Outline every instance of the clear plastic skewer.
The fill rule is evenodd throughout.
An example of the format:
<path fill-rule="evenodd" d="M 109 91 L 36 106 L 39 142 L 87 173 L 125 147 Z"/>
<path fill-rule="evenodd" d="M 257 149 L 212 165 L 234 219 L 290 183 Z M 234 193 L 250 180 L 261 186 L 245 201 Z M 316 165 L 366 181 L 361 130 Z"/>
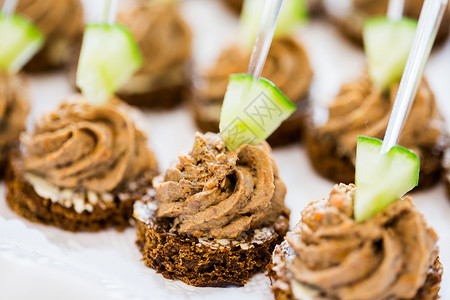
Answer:
<path fill-rule="evenodd" d="M 404 10 L 405 0 L 390 0 L 389 3 L 387 15 L 388 19 L 392 21 L 399 21 L 402 19 Z"/>
<path fill-rule="evenodd" d="M 102 21 L 110 25 L 114 24 L 116 19 L 118 7 L 118 0 L 105 0 L 104 10 L 103 13 L 103 17 Z"/>
<path fill-rule="evenodd" d="M 448 0 L 425 0 L 419 20 L 417 30 L 411 50 L 404 71 L 385 135 L 381 150 L 382 155 L 386 153 L 397 143 L 400 134 L 408 115 L 416 95 L 424 70 L 427 61 L 446 7 Z"/>
<path fill-rule="evenodd" d="M 18 2 L 18 0 L 5 0 L 2 9 L 2 15 L 4 15 L 6 17 L 11 17 L 15 10 Z"/>
<path fill-rule="evenodd" d="M 257 82 L 261 74 L 270 48 L 277 23 L 283 0 L 265 0 L 265 5 L 257 35 L 255 41 L 248 69 L 248 73 L 252 75 L 254 79 L 253 82 Z"/>

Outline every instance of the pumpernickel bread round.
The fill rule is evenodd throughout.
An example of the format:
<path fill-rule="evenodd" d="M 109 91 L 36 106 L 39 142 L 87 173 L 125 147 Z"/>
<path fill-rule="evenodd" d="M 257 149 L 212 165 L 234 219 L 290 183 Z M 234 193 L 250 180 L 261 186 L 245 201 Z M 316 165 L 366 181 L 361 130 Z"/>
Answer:
<path fill-rule="evenodd" d="M 201 287 L 212 287 L 243 286 L 253 274 L 264 269 L 270 261 L 272 252 L 276 245 L 281 242 L 289 227 L 289 222 L 287 216 L 281 215 L 273 226 L 264 228 L 267 234 L 263 239 L 255 240 L 259 231 L 254 230 L 249 233 L 244 241 L 238 241 L 222 239 L 215 241 L 202 241 L 195 237 L 171 232 L 172 225 L 170 220 L 166 218 L 158 219 L 153 215 L 149 215 L 146 221 L 136 217 L 137 231 L 137 244 L 142 254 L 145 265 L 154 269 L 168 279 L 178 279 L 190 285 Z"/>
<path fill-rule="evenodd" d="M 6 199 L 9 206 L 15 213 L 31 221 L 48 225 L 52 225 L 68 231 L 97 231 L 114 226 L 118 230 L 122 230 L 129 226 L 133 208 L 133 203 L 138 199 L 142 198 L 148 188 L 151 187 L 151 178 L 155 176 L 156 171 L 152 170 L 147 174 L 149 184 L 147 188 L 143 187 L 129 194 L 128 199 L 119 199 L 119 193 L 125 193 L 129 192 L 125 190 L 112 194 L 113 198 L 111 202 L 105 207 L 100 207 L 100 205 L 93 205 L 92 212 L 84 211 L 80 213 L 75 210 L 73 206 L 69 207 L 64 206 L 57 202 L 53 202 L 49 199 L 43 198 L 37 194 L 33 187 L 24 177 L 21 168 L 21 161 L 19 151 L 14 151 L 7 165 L 5 178 L 7 188 Z"/>
<path fill-rule="evenodd" d="M 176 86 L 164 87 L 144 93 L 138 94 L 130 94 L 124 93 L 119 92 L 118 95 L 121 99 L 130 104 L 136 106 L 144 108 L 157 109 L 168 109 L 173 108 L 182 103 L 186 99 L 191 98 L 192 85 L 190 81 L 186 81 L 185 83 Z"/>

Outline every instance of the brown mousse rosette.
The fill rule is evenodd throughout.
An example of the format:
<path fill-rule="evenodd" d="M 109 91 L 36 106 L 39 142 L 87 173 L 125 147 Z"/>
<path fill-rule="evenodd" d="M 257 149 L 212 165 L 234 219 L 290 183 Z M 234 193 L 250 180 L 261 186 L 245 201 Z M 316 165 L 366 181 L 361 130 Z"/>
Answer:
<path fill-rule="evenodd" d="M 110 103 L 99 106 L 88 105 L 81 96 L 75 96 L 73 101 L 65 102 L 54 112 L 45 115 L 40 123 L 36 124 L 34 132 L 23 136 L 22 143 L 24 149 L 23 153 L 16 153 L 16 157 L 11 163 L 8 186 L 8 202 L 16 212 L 32 220 L 55 225 L 68 230 L 97 230 L 111 225 L 126 226 L 131 215 L 133 202 L 146 194 L 157 171 L 157 163 L 153 154 L 147 147 L 147 141 L 143 133 L 137 129 L 129 115 L 130 109 L 127 105 L 115 100 Z"/>
<path fill-rule="evenodd" d="M 392 87 L 388 93 L 384 93 L 373 84 L 365 73 L 360 79 L 343 85 L 340 92 L 329 108 L 329 119 L 325 125 L 315 128 L 311 123 L 306 135 L 307 148 L 314 168 L 322 175 L 336 182 L 350 183 L 354 181 L 357 136 L 369 136 L 383 139 L 398 88 L 398 84 Z M 426 188 L 438 182 L 441 170 L 441 161 L 447 137 L 446 126 L 437 106 L 435 98 L 425 79 L 420 86 L 408 119 L 400 137 L 399 144 L 413 150 L 420 158 L 421 162 L 420 167 L 419 188 Z"/>
<path fill-rule="evenodd" d="M 302 45 L 292 37 L 276 38 L 272 43 L 262 75 L 272 81 L 297 107 L 296 112 L 288 119 L 268 138 L 268 142 L 273 146 L 281 145 L 294 142 L 299 140 L 308 105 L 308 93 L 312 80 L 313 74 L 306 51 Z M 217 132 L 219 128 L 220 113 L 230 74 L 246 73 L 251 53 L 238 46 L 234 46 L 222 52 L 214 66 L 204 74 L 202 86 L 198 91 L 192 102 L 193 113 L 197 124 L 202 131 L 208 131 Z"/>
<path fill-rule="evenodd" d="M 62 67 L 68 63 L 76 53 L 80 46 L 84 28 L 83 13 L 83 8 L 80 0 L 18 0 L 17 12 L 27 17 L 38 26 L 45 36 L 45 43 L 43 48 L 24 66 L 25 71 L 38 72 Z"/>
<path fill-rule="evenodd" d="M 177 278 L 189 284 L 197 286 L 211 286 L 242 285 L 256 272 L 267 265 L 270 259 L 270 254 L 276 243 L 281 241 L 288 228 L 288 211 L 284 204 L 286 189 L 284 184 L 278 176 L 278 171 L 270 153 L 270 148 L 266 143 L 259 146 L 245 145 L 234 151 L 226 151 L 224 142 L 216 134 L 208 133 L 204 135 L 197 134 L 193 150 L 187 154 L 180 154 L 178 163 L 164 174 L 153 179 L 158 206 L 154 208 L 154 202 L 146 203 L 136 202 L 134 215 L 138 223 L 138 243 L 144 256 L 144 261 L 146 265 L 155 269 L 167 278 Z"/>
<path fill-rule="evenodd" d="M 423 216 L 412 203 L 411 199 L 398 200 L 370 219 L 362 223 L 356 223 L 353 217 L 353 199 L 355 191 L 355 186 L 342 184 L 335 186 L 328 197 L 309 204 L 301 214 L 301 220 L 295 227 L 293 231 L 288 233 L 284 242 L 275 249 L 270 273 L 275 299 L 328 299 L 363 300 L 414 299 L 418 300 L 437 299 L 442 272 L 442 266 L 439 261 L 437 244 L 438 236 L 427 224 Z"/>
<path fill-rule="evenodd" d="M 0 176 L 4 175 L 5 164 L 7 159 L 7 154 L 10 148 L 14 146 L 18 141 L 20 133 L 25 129 L 25 123 L 29 110 L 29 98 L 26 79 L 19 75 L 10 75 L 6 73 L 0 72 Z"/>
<path fill-rule="evenodd" d="M 190 64 L 192 37 L 190 29 L 179 13 L 176 3 L 160 1 L 148 1 L 136 0 L 129 3 L 119 12 L 117 22 L 122 24 L 130 30 L 137 42 L 144 58 L 144 63 L 141 69 L 119 90 L 118 95 L 123 99 L 131 104 L 140 106 L 169 108 L 174 106 L 190 94 L 192 85 Z"/>
<path fill-rule="evenodd" d="M 361 45 L 363 44 L 363 38 L 362 36 L 364 21 L 369 18 L 377 16 L 385 16 L 388 10 L 389 0 L 350 0 L 350 6 L 344 4 L 348 1 L 325 0 L 326 5 L 324 5 L 326 13 L 336 22 L 343 33 L 354 42 Z M 405 0 L 404 12 L 404 16 L 409 18 L 418 19 L 424 2 L 424 0 Z M 442 42 L 447 38 L 450 28 L 450 9 L 447 9 L 440 28 L 436 37 L 437 42 Z M 343 8 L 349 8 L 344 11 Z"/>

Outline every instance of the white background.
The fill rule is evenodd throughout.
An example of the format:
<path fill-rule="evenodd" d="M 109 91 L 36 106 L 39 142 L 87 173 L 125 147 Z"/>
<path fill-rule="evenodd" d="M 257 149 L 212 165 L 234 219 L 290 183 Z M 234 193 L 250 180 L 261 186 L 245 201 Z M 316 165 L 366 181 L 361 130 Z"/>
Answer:
<path fill-rule="evenodd" d="M 247 299 L 273 299 L 268 280 L 263 274 L 256 275 L 244 288 L 195 288 L 176 281 L 166 280 L 152 270 L 145 267 L 140 260 L 141 256 L 135 245 L 135 230 L 131 228 L 122 233 L 110 230 L 99 233 L 70 233 L 54 228 L 32 223 L 17 217 L 7 206 L 4 200 L 4 185 L 0 184 L 0 299 L 163 299 L 232 299 L 243 296 Z M 297 34 L 308 50 L 315 73 L 315 78 L 311 91 L 312 98 L 318 107 L 325 107 L 331 101 L 343 82 L 356 78 L 364 67 L 364 56 L 362 51 L 349 43 L 330 25 L 322 21 L 313 21 L 298 30 Z M 190 0 L 182 3 L 182 12 L 193 28 L 195 36 L 194 47 L 195 59 L 200 68 L 211 64 L 222 48 L 230 43 L 236 35 L 237 19 L 216 0 Z M 301 210 L 308 202 L 318 200 L 329 192 L 334 184 L 318 176 L 311 167 L 303 146 L 299 143 L 273 151 L 282 177 L 288 188 L 286 203 L 291 210 L 291 226 L 299 220 Z M 157 156 L 161 170 L 165 170 L 181 151 L 189 150 L 193 142 L 193 135 L 196 130 L 186 106 L 167 112 L 145 112 L 140 120 L 141 126 L 148 134 L 150 146 Z M 450 203 L 446 197 L 443 185 L 439 185 L 425 192 L 412 194 L 414 201 L 440 236 L 439 247 L 444 268 L 450 264 Z M 55 109 L 62 100 L 73 92 L 64 72 L 31 77 L 32 110 L 29 125 L 43 113 Z M 426 73 L 443 114 L 450 118 L 450 41 L 443 46 L 433 51 Z M 441 287 L 441 299 L 450 299 L 450 278 L 445 271 Z M 92 6 L 88 8 L 89 19 L 96 15 Z M 90 1 L 90 5 L 102 3 Z"/>

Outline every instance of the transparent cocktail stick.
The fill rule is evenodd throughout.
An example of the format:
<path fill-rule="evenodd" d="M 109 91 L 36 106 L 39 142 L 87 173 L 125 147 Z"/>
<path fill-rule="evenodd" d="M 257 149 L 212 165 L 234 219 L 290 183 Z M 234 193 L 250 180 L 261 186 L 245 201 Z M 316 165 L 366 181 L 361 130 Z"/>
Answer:
<path fill-rule="evenodd" d="M 405 0 L 390 0 L 389 3 L 387 15 L 388 19 L 392 21 L 399 21 L 402 19 L 403 15 Z"/>
<path fill-rule="evenodd" d="M 118 0 L 105 0 L 105 3 L 103 13 L 103 17 L 102 22 L 106 23 L 110 25 L 114 24 L 115 20 L 116 20 L 118 5 Z"/>
<path fill-rule="evenodd" d="M 257 82 L 260 76 L 266 60 L 272 41 L 273 37 L 276 27 L 279 15 L 283 0 L 265 0 L 265 5 L 257 35 L 255 41 L 248 69 L 248 73 L 252 75 L 254 79 L 253 82 Z"/>
<path fill-rule="evenodd" d="M 6 17 L 11 17 L 14 12 L 16 8 L 18 1 L 19 0 L 5 0 L 2 9 L 2 15 L 4 15 Z"/>
<path fill-rule="evenodd" d="M 419 20 L 417 30 L 411 50 L 404 71 L 387 128 L 381 150 L 382 155 L 386 153 L 397 143 L 401 131 L 403 127 L 415 98 L 424 70 L 427 61 L 446 7 L 448 0 L 425 0 Z"/>

